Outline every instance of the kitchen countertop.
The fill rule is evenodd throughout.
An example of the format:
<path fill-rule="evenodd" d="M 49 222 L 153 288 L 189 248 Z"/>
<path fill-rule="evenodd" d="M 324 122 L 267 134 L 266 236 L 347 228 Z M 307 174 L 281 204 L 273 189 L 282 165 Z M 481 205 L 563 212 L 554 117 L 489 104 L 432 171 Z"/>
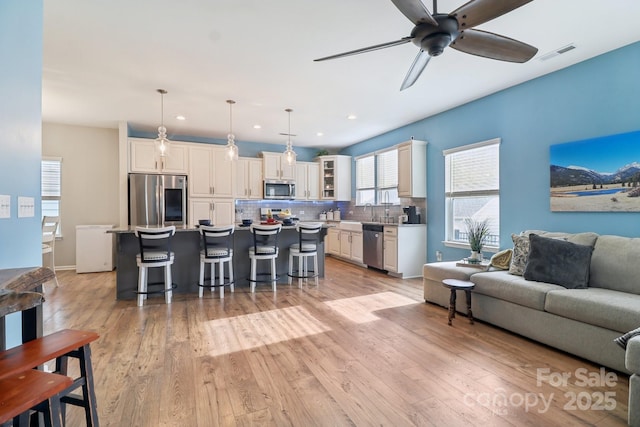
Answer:
<path fill-rule="evenodd" d="M 135 230 L 135 226 L 131 226 L 126 228 L 111 229 L 107 230 L 107 233 L 121 234 L 122 233 L 133 233 Z M 198 231 L 200 229 L 198 227 L 184 226 L 176 226 L 176 232 Z M 235 230 L 238 231 L 246 230 L 250 230 L 250 226 L 244 226 L 239 224 L 235 224 Z M 294 229 L 296 228 L 296 223 L 291 225 L 283 225 L 282 228 L 283 230 Z M 326 228 L 333 226 L 328 224 L 323 224 L 323 227 Z M 304 222 L 323 222 L 321 221 L 301 221 Z M 150 226 L 150 228 L 154 228 L 154 226 Z"/>

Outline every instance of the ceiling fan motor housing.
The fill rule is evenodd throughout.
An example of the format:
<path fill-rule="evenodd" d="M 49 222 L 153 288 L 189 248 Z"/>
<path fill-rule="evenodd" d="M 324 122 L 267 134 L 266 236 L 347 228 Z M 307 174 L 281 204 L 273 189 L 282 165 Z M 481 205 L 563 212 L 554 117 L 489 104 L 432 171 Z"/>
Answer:
<path fill-rule="evenodd" d="M 458 27 L 458 21 L 446 14 L 437 14 L 432 16 L 438 22 L 438 26 L 427 23 L 423 23 L 415 26 L 411 33 L 412 42 L 421 49 L 429 53 L 430 56 L 439 56 L 447 46 L 457 38 L 459 34 Z"/>

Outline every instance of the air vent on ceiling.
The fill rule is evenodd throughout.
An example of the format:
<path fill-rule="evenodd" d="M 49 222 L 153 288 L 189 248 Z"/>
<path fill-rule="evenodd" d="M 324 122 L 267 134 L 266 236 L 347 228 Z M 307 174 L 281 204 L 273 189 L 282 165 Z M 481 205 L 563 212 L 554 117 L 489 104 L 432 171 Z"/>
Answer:
<path fill-rule="evenodd" d="M 576 47 L 572 42 L 571 44 L 561 47 L 543 55 L 538 58 L 540 61 L 544 61 L 552 58 L 561 54 L 563 54 L 576 48 Z"/>

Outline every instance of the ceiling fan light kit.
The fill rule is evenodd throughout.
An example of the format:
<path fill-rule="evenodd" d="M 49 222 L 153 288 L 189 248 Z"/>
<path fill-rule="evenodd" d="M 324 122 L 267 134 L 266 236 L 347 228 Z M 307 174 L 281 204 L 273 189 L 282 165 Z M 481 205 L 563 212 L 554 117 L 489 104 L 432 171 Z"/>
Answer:
<path fill-rule="evenodd" d="M 533 0 L 472 0 L 449 14 L 437 13 L 437 0 L 433 1 L 433 15 L 420 0 L 391 0 L 398 9 L 415 25 L 409 36 L 390 42 L 350 51 L 317 59 L 314 61 L 322 61 L 335 59 L 400 45 L 411 42 L 420 48 L 418 53 L 405 77 L 400 90 L 403 90 L 413 85 L 421 74 L 431 58 L 441 55 L 448 46 L 465 53 L 496 60 L 520 63 L 530 60 L 538 52 L 537 48 L 516 40 L 497 34 L 472 28 L 503 15 L 528 3 Z"/>

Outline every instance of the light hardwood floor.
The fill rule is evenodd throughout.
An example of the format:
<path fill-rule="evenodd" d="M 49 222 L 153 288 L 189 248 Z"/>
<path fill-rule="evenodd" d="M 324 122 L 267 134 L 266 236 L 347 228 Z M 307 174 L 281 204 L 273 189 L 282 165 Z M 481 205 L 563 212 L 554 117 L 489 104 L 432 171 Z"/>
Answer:
<path fill-rule="evenodd" d="M 472 326 L 464 316 L 458 316 L 449 328 L 446 309 L 423 302 L 421 279 L 401 280 L 333 259 L 327 259 L 326 276 L 317 287 L 279 284 L 275 295 L 266 284 L 253 295 L 244 287 L 220 300 L 217 294 L 177 296 L 169 307 L 161 297 L 149 299 L 144 307 L 137 307 L 135 301 L 115 301 L 115 272 L 76 275 L 73 271 L 58 272 L 59 288 L 48 285 L 44 307 L 46 334 L 66 327 L 98 331 L 101 339 L 91 344 L 99 415 L 102 426 L 231 426 L 236 425 L 315 426 L 555 426 L 626 426 L 629 377 L 619 374 L 607 384 L 600 380 L 600 367 L 478 321 Z M 74 407 L 68 413 L 68 426 L 84 426 L 82 413 Z M 563 385 L 553 380 L 570 375 Z M 581 386 L 585 376 L 594 383 Z"/>

